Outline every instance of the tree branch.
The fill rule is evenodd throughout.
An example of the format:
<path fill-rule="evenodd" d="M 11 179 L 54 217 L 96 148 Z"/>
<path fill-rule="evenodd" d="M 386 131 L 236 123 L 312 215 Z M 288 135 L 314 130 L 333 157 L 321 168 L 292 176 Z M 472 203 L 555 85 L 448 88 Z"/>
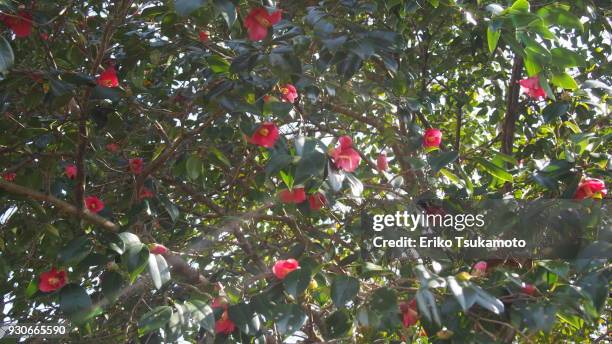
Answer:
<path fill-rule="evenodd" d="M 52 196 L 9 182 L 0 179 L 0 189 L 3 189 L 8 192 L 14 194 L 27 197 L 38 201 L 52 203 L 58 210 L 80 218 L 92 224 L 97 225 L 107 230 L 114 232 L 119 231 L 119 226 L 116 224 L 98 215 L 88 211 L 84 211 L 69 203 Z"/>
<path fill-rule="evenodd" d="M 507 97 L 507 110 L 501 133 L 502 135 L 502 148 L 501 146 L 502 153 L 512 156 L 513 147 L 517 116 L 518 102 L 520 89 L 518 81 L 521 76 L 523 65 L 523 61 L 520 56 L 516 55 L 514 59 L 512 71 Z M 506 192 L 511 192 L 511 184 L 507 181 L 504 187 Z"/>

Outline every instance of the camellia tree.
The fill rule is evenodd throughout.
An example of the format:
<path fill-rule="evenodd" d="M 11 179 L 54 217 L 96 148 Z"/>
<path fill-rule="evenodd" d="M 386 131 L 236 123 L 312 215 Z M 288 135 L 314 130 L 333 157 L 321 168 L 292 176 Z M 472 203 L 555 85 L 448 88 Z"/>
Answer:
<path fill-rule="evenodd" d="M 366 343 L 419 342 L 605 342 L 610 274 L 610 259 L 569 258 L 564 260 L 471 260 L 417 256 L 374 246 L 370 214 L 390 214 L 418 203 L 425 212 L 440 211 L 420 200 L 567 199 L 596 206 L 605 204 L 610 175 L 610 51 L 610 3 L 596 0 L 511 1 L 465 0 L 410 0 L 270 1 L 218 0 L 0 1 L 2 36 L 0 40 L 0 175 L 0 307 L 4 323 L 68 323 L 70 342 L 239 342 L 243 343 L 318 342 Z M 601 212 L 567 222 L 578 227 L 606 223 Z M 537 232 L 537 227 L 516 215 L 515 220 Z"/>

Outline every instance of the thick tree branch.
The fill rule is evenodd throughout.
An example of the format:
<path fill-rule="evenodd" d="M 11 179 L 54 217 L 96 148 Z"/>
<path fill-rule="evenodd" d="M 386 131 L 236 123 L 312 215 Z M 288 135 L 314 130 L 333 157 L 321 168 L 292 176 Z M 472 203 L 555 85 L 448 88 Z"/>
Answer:
<path fill-rule="evenodd" d="M 119 226 L 116 224 L 98 215 L 88 211 L 84 211 L 69 203 L 52 196 L 9 182 L 0 179 L 0 188 L 10 193 L 22 196 L 42 202 L 47 202 L 53 205 L 60 211 L 80 218 L 92 224 L 97 225 L 107 230 L 115 232 L 119 230 Z"/>
<path fill-rule="evenodd" d="M 522 72 L 523 66 L 523 61 L 521 57 L 517 55 L 514 59 L 510 82 L 507 94 L 507 109 L 501 133 L 502 141 L 502 148 L 501 146 L 502 153 L 512 156 L 513 152 L 514 136 L 516 125 L 518 106 L 518 100 L 520 91 L 520 87 L 518 82 Z M 504 187 L 506 192 L 511 192 L 511 185 L 508 181 Z"/>
<path fill-rule="evenodd" d="M 463 104 L 459 104 L 458 106 L 458 110 L 456 120 L 456 128 L 454 148 L 457 152 L 459 152 L 460 146 L 461 132 L 463 116 Z"/>
<path fill-rule="evenodd" d="M 514 140 L 514 135 L 518 106 L 518 102 L 520 87 L 518 83 L 523 67 L 523 59 L 519 56 L 515 56 L 506 101 L 506 115 L 504 119 L 504 123 L 502 129 L 502 152 L 505 154 L 512 155 L 512 151 Z"/>

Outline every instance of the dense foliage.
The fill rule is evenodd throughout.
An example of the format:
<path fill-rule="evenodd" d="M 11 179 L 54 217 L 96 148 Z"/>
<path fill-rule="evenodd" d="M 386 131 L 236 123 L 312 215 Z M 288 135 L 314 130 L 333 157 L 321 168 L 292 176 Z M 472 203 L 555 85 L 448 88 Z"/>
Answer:
<path fill-rule="evenodd" d="M 1 1 L 0 55 L 0 175 L 0 309 L 5 322 L 70 322 L 72 342 L 172 342 L 180 338 L 193 342 L 348 342 L 369 343 L 412 342 L 582 342 L 605 338 L 611 261 L 604 259 L 465 261 L 448 257 L 435 260 L 374 247 L 368 214 L 422 209 L 418 200 L 436 198 L 455 200 L 572 198 L 603 205 L 610 178 L 610 19 L 607 1 L 583 0 L 535 1 L 441 0 L 243 1 L 231 0 Z M 571 225 L 588 227 L 603 221 L 598 212 Z"/>

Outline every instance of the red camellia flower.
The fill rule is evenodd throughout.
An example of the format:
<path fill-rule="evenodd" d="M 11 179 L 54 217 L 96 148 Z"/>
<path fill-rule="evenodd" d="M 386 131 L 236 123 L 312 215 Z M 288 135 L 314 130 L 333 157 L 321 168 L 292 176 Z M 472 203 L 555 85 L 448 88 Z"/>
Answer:
<path fill-rule="evenodd" d="M 27 37 L 31 34 L 32 30 L 32 15 L 28 12 L 24 11 L 20 11 L 16 16 L 2 15 L 1 18 L 2 22 L 11 29 L 17 38 L 23 38 Z"/>
<path fill-rule="evenodd" d="M 84 199 L 84 200 L 86 208 L 90 211 L 94 213 L 97 213 L 104 209 L 104 204 L 98 197 L 94 196 L 89 196 Z"/>
<path fill-rule="evenodd" d="M 310 207 L 310 209 L 315 210 L 319 210 L 325 205 L 327 200 L 323 194 L 319 192 L 316 193 L 311 195 L 309 195 L 308 199 Z"/>
<path fill-rule="evenodd" d="M 287 189 L 286 189 L 279 192 L 279 196 L 280 200 L 284 203 L 292 203 L 297 204 L 302 202 L 306 200 L 306 196 L 304 188 L 295 188 L 291 190 Z"/>
<path fill-rule="evenodd" d="M 263 40 L 267 36 L 269 28 L 277 23 L 281 20 L 281 11 L 279 10 L 270 13 L 264 8 L 259 7 L 251 9 L 245 20 L 244 24 L 248 31 L 249 39 L 253 41 L 258 41 Z"/>
<path fill-rule="evenodd" d="M 142 187 L 139 193 L 139 199 L 141 200 L 154 197 L 154 193 L 149 189 L 145 187 Z"/>
<path fill-rule="evenodd" d="M 428 148 L 439 147 L 441 143 L 442 136 L 442 132 L 438 129 L 434 128 L 430 128 L 426 130 L 425 131 L 423 139 L 423 143 L 424 147 Z"/>
<path fill-rule="evenodd" d="M 218 334 L 230 335 L 236 328 L 235 323 L 231 320 L 229 319 L 228 310 L 224 311 L 220 319 L 216 321 L 215 326 L 215 332 Z"/>
<path fill-rule="evenodd" d="M 209 40 L 209 36 L 207 31 L 199 31 L 199 41 L 201 42 L 205 42 Z"/>
<path fill-rule="evenodd" d="M 387 157 L 385 153 L 380 153 L 377 159 L 377 167 L 379 171 L 386 171 L 388 168 L 388 164 Z"/>
<path fill-rule="evenodd" d="M 228 302 L 226 298 L 224 297 L 217 297 L 215 298 L 214 298 L 212 303 L 211 306 L 213 308 L 222 308 L 227 309 L 228 307 Z"/>
<path fill-rule="evenodd" d="M 75 179 L 77 175 L 77 168 L 76 166 L 71 164 L 66 166 L 64 172 L 65 170 L 65 175 L 70 179 Z"/>
<path fill-rule="evenodd" d="M 400 310 L 402 314 L 402 322 L 404 327 L 409 327 L 416 324 L 418 317 L 418 313 L 417 308 L 416 299 L 414 299 L 409 302 L 404 302 L 400 304 Z"/>
<path fill-rule="evenodd" d="M 129 167 L 131 172 L 135 174 L 139 174 L 142 173 L 144 164 L 144 160 L 141 158 L 131 158 L 133 159 L 129 159 Z"/>
<path fill-rule="evenodd" d="M 278 127 L 274 123 L 270 122 L 265 122 L 260 125 L 258 129 L 254 132 L 250 139 L 250 142 L 263 147 L 270 148 L 274 146 L 276 140 L 278 139 L 279 135 Z"/>
<path fill-rule="evenodd" d="M 536 288 L 534 285 L 530 284 L 524 284 L 521 289 L 521 293 L 522 292 L 528 295 L 532 295 L 536 292 Z"/>
<path fill-rule="evenodd" d="M 118 78 L 114 66 L 109 66 L 101 73 L 97 80 L 98 85 L 105 87 L 114 88 L 119 86 Z"/>
<path fill-rule="evenodd" d="M 332 150 L 330 154 L 336 167 L 339 169 L 349 172 L 353 172 L 358 166 L 361 160 L 361 156 L 356 150 L 352 148 L 352 139 L 348 136 L 343 136 L 339 138 L 339 147 Z"/>
<path fill-rule="evenodd" d="M 523 92 L 533 99 L 546 98 L 546 94 L 543 88 L 541 87 L 538 76 L 534 76 L 532 77 L 520 80 L 519 83 Z"/>
<path fill-rule="evenodd" d="M 116 153 L 120 148 L 119 144 L 115 143 L 108 143 L 106 146 L 106 148 L 109 152 Z"/>
<path fill-rule="evenodd" d="M 16 173 L 14 172 L 6 172 L 2 174 L 3 179 L 8 182 L 12 182 L 14 181 L 16 177 Z"/>
<path fill-rule="evenodd" d="M 149 248 L 149 252 L 152 254 L 158 254 L 162 255 L 167 253 L 168 251 L 168 250 L 165 246 L 160 244 L 154 243 L 155 244 L 150 244 Z"/>
<path fill-rule="evenodd" d="M 483 261 L 479 261 L 473 266 L 471 275 L 476 277 L 480 277 L 485 275 L 486 274 L 487 266 L 488 266 L 487 262 Z"/>
<path fill-rule="evenodd" d="M 53 267 L 49 271 L 41 273 L 39 279 L 39 284 L 38 286 L 40 291 L 45 292 L 52 292 L 61 288 L 67 283 L 67 274 L 65 270 L 58 271 Z"/>
<path fill-rule="evenodd" d="M 291 103 L 293 103 L 298 96 L 297 89 L 291 84 L 287 84 L 280 88 L 280 90 L 282 95 L 281 96 L 282 100 Z"/>
<path fill-rule="evenodd" d="M 285 279 L 286 275 L 295 270 L 299 268 L 299 263 L 297 260 L 290 258 L 292 259 L 284 260 L 280 260 L 275 263 L 272 269 L 273 274 L 280 280 Z"/>
<path fill-rule="evenodd" d="M 579 185 L 574 195 L 574 199 L 581 200 L 586 198 L 590 198 L 601 199 L 606 196 L 607 190 L 605 184 L 602 180 L 590 178 L 586 178 Z"/>

